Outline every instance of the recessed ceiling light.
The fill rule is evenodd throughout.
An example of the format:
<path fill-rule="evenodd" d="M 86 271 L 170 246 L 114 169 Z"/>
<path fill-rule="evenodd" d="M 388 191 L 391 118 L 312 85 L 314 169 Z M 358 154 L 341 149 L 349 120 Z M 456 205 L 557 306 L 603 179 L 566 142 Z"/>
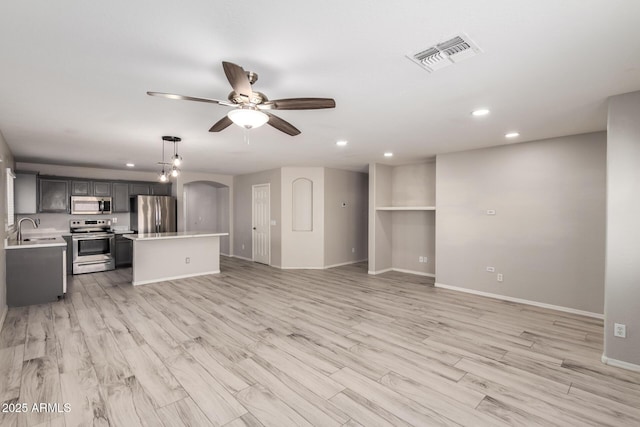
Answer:
<path fill-rule="evenodd" d="M 490 110 L 486 109 L 476 109 L 478 110 L 474 110 L 471 114 L 474 116 L 484 116 L 489 114 L 490 112 Z"/>
<path fill-rule="evenodd" d="M 340 140 L 336 142 L 336 145 L 339 146 L 346 146 L 348 143 L 348 141 L 344 140 Z"/>
<path fill-rule="evenodd" d="M 135 164 L 133 163 L 126 163 L 126 166 L 131 168 L 135 166 Z"/>
<path fill-rule="evenodd" d="M 510 133 L 506 133 L 505 136 L 507 138 L 514 138 L 519 136 L 521 135 L 517 132 L 508 132 Z"/>
<path fill-rule="evenodd" d="M 386 157 L 392 157 L 393 155 L 393 153 L 391 152 L 385 152 L 384 155 Z"/>

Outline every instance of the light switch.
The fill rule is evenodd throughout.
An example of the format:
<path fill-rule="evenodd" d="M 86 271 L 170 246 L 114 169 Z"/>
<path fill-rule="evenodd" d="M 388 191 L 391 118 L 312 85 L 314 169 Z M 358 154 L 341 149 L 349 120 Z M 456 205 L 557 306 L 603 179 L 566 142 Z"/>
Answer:
<path fill-rule="evenodd" d="M 270 223 L 271 226 L 273 226 L 277 225 L 276 220 L 271 220 Z"/>

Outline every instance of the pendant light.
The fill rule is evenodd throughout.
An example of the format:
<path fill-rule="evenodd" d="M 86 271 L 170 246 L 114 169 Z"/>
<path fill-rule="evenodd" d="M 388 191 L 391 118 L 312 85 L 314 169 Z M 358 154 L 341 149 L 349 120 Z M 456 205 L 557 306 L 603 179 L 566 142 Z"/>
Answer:
<path fill-rule="evenodd" d="M 158 162 L 162 167 L 161 171 L 159 175 L 159 180 L 162 182 L 167 182 L 170 177 L 178 177 L 180 173 L 180 169 L 178 167 L 182 162 L 182 157 L 178 155 L 177 150 L 177 142 L 181 142 L 181 138 L 173 136 L 162 136 L 162 162 Z M 165 162 L 165 142 L 173 142 L 173 155 L 170 162 Z M 171 167 L 168 173 L 165 167 Z"/>

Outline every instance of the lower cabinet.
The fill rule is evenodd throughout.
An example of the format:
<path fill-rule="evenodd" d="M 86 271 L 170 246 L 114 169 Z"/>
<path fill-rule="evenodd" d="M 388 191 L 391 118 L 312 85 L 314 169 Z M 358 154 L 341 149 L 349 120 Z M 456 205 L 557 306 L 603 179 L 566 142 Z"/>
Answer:
<path fill-rule="evenodd" d="M 65 236 L 63 236 L 63 237 L 67 244 L 66 257 L 66 274 L 68 275 L 72 275 L 73 273 L 73 256 L 72 237 L 69 235 Z"/>
<path fill-rule="evenodd" d="M 115 264 L 116 268 L 130 267 L 132 264 L 133 248 L 133 244 L 132 240 L 127 239 L 121 235 L 116 235 L 115 242 Z"/>
<path fill-rule="evenodd" d="M 52 302 L 56 301 L 63 296 L 66 277 L 65 265 L 63 267 L 63 259 L 66 248 L 62 246 L 25 248 L 6 250 L 7 303 L 8 307 L 15 307 Z"/>

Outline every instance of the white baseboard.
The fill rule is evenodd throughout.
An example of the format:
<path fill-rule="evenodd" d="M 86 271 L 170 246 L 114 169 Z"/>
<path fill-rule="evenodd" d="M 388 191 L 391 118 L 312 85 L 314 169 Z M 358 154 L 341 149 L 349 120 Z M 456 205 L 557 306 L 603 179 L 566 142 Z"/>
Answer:
<path fill-rule="evenodd" d="M 133 281 L 132 283 L 134 286 L 155 283 L 163 282 L 172 280 L 176 280 L 186 278 L 206 275 L 213 274 L 220 274 L 220 269 L 215 271 L 211 271 L 198 273 L 194 273 L 183 275 L 168 277 L 160 279 L 154 279 L 142 281 Z"/>
<path fill-rule="evenodd" d="M 568 307 L 560 306 L 534 301 L 517 298 L 470 289 L 448 285 L 436 282 L 435 287 L 473 294 L 486 297 L 529 305 L 544 308 L 590 317 L 600 319 L 604 319 L 604 314 L 602 314 L 586 311 L 575 309 Z"/>
<path fill-rule="evenodd" d="M 603 354 L 601 358 L 602 363 L 606 364 L 610 366 L 621 368 L 633 371 L 640 372 L 640 365 L 635 364 L 615 359 L 609 358 Z"/>
<path fill-rule="evenodd" d="M 280 268 L 284 270 L 321 270 L 325 268 L 320 266 L 306 267 L 289 267 L 281 266 Z"/>
<path fill-rule="evenodd" d="M 404 273 L 417 275 L 436 278 L 435 274 L 416 271 L 406 269 L 392 268 L 388 268 L 386 269 L 375 271 L 368 271 L 368 274 L 372 275 L 376 275 L 392 271 Z"/>
<path fill-rule="evenodd" d="M 6 305 L 5 304 L 2 308 L 2 312 L 0 315 L 0 330 L 1 332 L 8 312 L 8 306 Z"/>
<path fill-rule="evenodd" d="M 393 270 L 392 268 L 388 268 L 386 269 L 374 271 L 370 270 L 369 269 L 368 274 L 372 275 L 376 275 L 385 273 Z"/>
<path fill-rule="evenodd" d="M 398 272 L 411 274 L 435 278 L 436 276 L 435 274 L 431 273 L 427 273 L 416 271 L 405 269 L 392 268 L 392 270 Z"/>
<path fill-rule="evenodd" d="M 237 255 L 229 255 L 229 257 L 234 258 L 236 258 L 248 261 L 253 262 L 253 259 Z"/>
<path fill-rule="evenodd" d="M 221 251 L 220 255 L 223 256 L 227 257 L 231 257 L 231 256 L 230 254 L 222 253 Z"/>
<path fill-rule="evenodd" d="M 349 261 L 341 263 L 334 264 L 325 266 L 324 268 L 327 269 L 341 266 L 353 264 L 362 262 L 367 261 L 367 259 L 363 259 L 361 260 Z"/>

